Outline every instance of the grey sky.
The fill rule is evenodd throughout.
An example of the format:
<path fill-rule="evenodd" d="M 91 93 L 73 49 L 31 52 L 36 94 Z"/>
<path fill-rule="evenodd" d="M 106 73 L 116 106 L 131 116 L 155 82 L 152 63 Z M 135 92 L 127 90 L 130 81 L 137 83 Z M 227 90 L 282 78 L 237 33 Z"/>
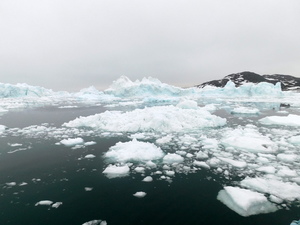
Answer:
<path fill-rule="evenodd" d="M 228 74 L 247 70 L 263 74 L 279 73 L 300 76 L 300 0 L 158 0 L 18 0 L 0 0 L 0 83 L 26 83 L 54 89 L 74 91 L 92 85 L 100 89 L 105 88 L 121 75 L 125 75 L 133 80 L 148 76 L 155 77 L 166 83 L 182 86 L 199 84 L 208 80 L 219 79 Z"/>

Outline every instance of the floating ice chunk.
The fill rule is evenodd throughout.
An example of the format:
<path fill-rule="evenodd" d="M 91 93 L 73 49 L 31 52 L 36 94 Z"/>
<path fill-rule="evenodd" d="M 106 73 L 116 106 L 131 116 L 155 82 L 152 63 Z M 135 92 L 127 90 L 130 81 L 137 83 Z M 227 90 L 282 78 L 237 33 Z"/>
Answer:
<path fill-rule="evenodd" d="M 203 168 L 210 169 L 210 167 L 206 162 L 200 161 L 196 161 L 196 160 L 192 163 L 196 166 L 198 166 Z"/>
<path fill-rule="evenodd" d="M 86 146 L 95 145 L 97 143 L 94 141 L 88 141 L 90 142 L 85 142 L 84 145 Z"/>
<path fill-rule="evenodd" d="M 180 101 L 176 106 L 177 107 L 185 109 L 196 109 L 198 106 L 196 101 L 190 100 L 185 99 L 185 100 Z"/>
<path fill-rule="evenodd" d="M 284 162 L 291 163 L 298 160 L 299 158 L 299 156 L 294 154 L 287 154 L 281 153 L 277 155 L 277 159 Z"/>
<path fill-rule="evenodd" d="M 84 157 L 84 158 L 89 159 L 95 158 L 96 156 L 92 154 L 89 154 Z"/>
<path fill-rule="evenodd" d="M 47 200 L 43 200 L 38 202 L 34 205 L 36 206 L 41 205 L 47 205 L 48 206 L 53 204 L 53 201 Z"/>
<path fill-rule="evenodd" d="M 289 142 L 295 145 L 300 145 L 300 135 L 296 136 L 294 136 L 288 139 L 288 143 Z"/>
<path fill-rule="evenodd" d="M 115 132 L 186 132 L 190 130 L 200 129 L 208 127 L 215 127 L 224 126 L 226 123 L 226 119 L 211 114 L 207 111 L 202 109 L 183 109 L 171 105 L 169 106 L 158 106 L 141 109 L 137 109 L 128 112 L 112 111 L 106 111 L 106 112 L 85 117 L 80 117 L 67 123 L 64 123 L 63 126 L 70 127 L 88 127 L 97 130 Z"/>
<path fill-rule="evenodd" d="M 143 167 L 136 167 L 134 170 L 139 173 L 144 173 L 145 172 L 145 168 Z"/>
<path fill-rule="evenodd" d="M 293 220 L 291 224 L 289 225 L 299 225 L 300 223 L 300 219 L 299 221 Z"/>
<path fill-rule="evenodd" d="M 228 186 L 229 187 L 224 187 L 224 190 L 221 190 L 218 194 L 217 199 L 219 200 L 228 207 L 240 215 L 246 217 L 252 215 L 268 213 L 277 211 L 278 209 L 275 204 L 272 203 L 268 201 L 268 200 L 263 194 L 244 189 L 242 189 L 238 187 L 234 187 Z"/>
<path fill-rule="evenodd" d="M 292 170 L 291 169 L 287 167 L 284 167 L 280 169 L 277 173 L 278 176 L 283 177 L 297 177 L 298 175 L 296 171 Z"/>
<path fill-rule="evenodd" d="M 103 220 L 92 220 L 87 222 L 86 222 L 81 225 L 107 225 L 107 222 Z"/>
<path fill-rule="evenodd" d="M 166 170 L 168 171 L 165 171 L 165 174 L 168 176 L 174 176 L 175 174 L 175 172 L 170 170 Z"/>
<path fill-rule="evenodd" d="M 54 208 L 57 208 L 64 203 L 61 202 L 57 202 L 55 203 L 50 207 Z"/>
<path fill-rule="evenodd" d="M 2 125 L 0 125 L 0 134 L 4 132 L 6 128 L 6 126 Z"/>
<path fill-rule="evenodd" d="M 20 186 L 24 186 L 29 184 L 25 182 L 24 182 L 23 182 L 18 185 Z"/>
<path fill-rule="evenodd" d="M 271 116 L 260 119 L 259 122 L 265 125 L 276 125 L 293 126 L 300 126 L 300 116 L 298 115 L 290 114 L 286 116 Z"/>
<path fill-rule="evenodd" d="M 257 114 L 259 113 L 259 109 L 255 108 L 250 108 L 242 107 L 238 107 L 240 108 L 235 108 L 230 112 L 233 114 Z"/>
<path fill-rule="evenodd" d="M 138 198 L 142 198 L 146 196 L 146 193 L 141 191 L 140 192 L 136 192 L 136 193 L 132 195 Z"/>
<path fill-rule="evenodd" d="M 92 191 L 93 189 L 93 187 L 85 187 L 84 190 L 88 192 L 88 191 Z"/>
<path fill-rule="evenodd" d="M 184 158 L 181 156 L 175 153 L 168 153 L 168 154 L 164 156 L 163 161 L 165 163 L 169 164 L 176 163 L 180 163 L 184 161 Z"/>
<path fill-rule="evenodd" d="M 158 147 L 151 143 L 138 141 L 135 139 L 131 140 L 133 141 L 125 142 L 119 142 L 115 145 L 111 147 L 110 147 L 109 151 L 104 154 L 104 157 L 110 160 L 110 161 L 119 162 L 140 161 L 147 161 L 161 159 L 164 155 L 163 151 Z"/>
<path fill-rule="evenodd" d="M 208 158 L 208 154 L 204 152 L 200 151 L 196 153 L 196 158 L 199 159 L 207 159 Z"/>
<path fill-rule="evenodd" d="M 71 138 L 67 139 L 64 139 L 60 141 L 60 143 L 66 146 L 72 146 L 79 145 L 84 143 L 84 140 L 81 138 Z"/>
<path fill-rule="evenodd" d="M 114 165 L 110 165 L 101 173 L 104 173 L 108 178 L 123 177 L 128 175 L 130 171 L 130 169 L 127 165 L 121 166 Z"/>
<path fill-rule="evenodd" d="M 166 136 L 156 140 L 156 143 L 159 144 L 163 144 L 171 142 L 172 138 L 172 136 L 170 135 L 168 135 Z"/>
<path fill-rule="evenodd" d="M 242 179 L 241 184 L 242 186 L 262 193 L 271 194 L 277 197 L 287 201 L 291 201 L 300 200 L 300 186 L 294 183 L 286 183 L 282 181 L 272 179 L 256 178 L 247 178 L 243 180 Z"/>
<path fill-rule="evenodd" d="M 278 149 L 277 145 L 267 137 L 262 135 L 254 129 L 250 128 L 241 129 L 239 128 L 234 130 L 230 131 L 225 134 L 226 137 L 221 140 L 221 144 L 222 144 L 226 147 L 234 147 L 235 149 L 252 152 L 255 153 L 273 153 L 277 151 Z"/>
<path fill-rule="evenodd" d="M 150 176 L 145 177 L 142 181 L 145 182 L 152 182 L 153 180 L 154 179 Z"/>
<path fill-rule="evenodd" d="M 269 174 L 273 174 L 277 171 L 276 170 L 273 166 L 263 166 L 261 167 L 260 167 L 256 169 L 257 171 Z"/>
<path fill-rule="evenodd" d="M 220 161 L 221 159 L 222 161 L 227 163 L 235 167 L 239 168 L 243 168 L 247 167 L 247 163 L 243 161 L 232 160 L 232 159 L 227 158 L 219 157 Z"/>
<path fill-rule="evenodd" d="M 16 186 L 16 182 L 9 182 L 5 184 L 8 186 L 12 186 L 10 187 L 15 186 Z"/>
<path fill-rule="evenodd" d="M 154 162 L 150 161 L 148 161 L 147 163 L 146 161 L 146 166 L 147 166 L 151 168 L 156 168 L 156 164 Z"/>

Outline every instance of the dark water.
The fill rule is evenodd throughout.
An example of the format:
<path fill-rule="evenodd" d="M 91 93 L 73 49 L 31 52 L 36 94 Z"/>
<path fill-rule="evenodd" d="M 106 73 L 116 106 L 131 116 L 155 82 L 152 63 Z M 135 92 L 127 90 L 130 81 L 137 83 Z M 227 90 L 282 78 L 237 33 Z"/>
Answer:
<path fill-rule="evenodd" d="M 100 138 L 82 137 L 87 141 L 97 141 L 96 145 L 88 146 L 82 149 L 74 149 L 60 145 L 55 145 L 57 140 L 47 139 L 12 137 L 0 137 L 0 149 L 0 224 L 50 225 L 79 224 L 95 219 L 107 220 L 108 225 L 146 225 L 150 224 L 163 225 L 201 224 L 244 225 L 285 225 L 300 217 L 299 208 L 291 208 L 291 210 L 280 210 L 274 213 L 247 217 L 242 217 L 232 211 L 216 199 L 217 194 L 222 188 L 223 179 L 207 170 L 202 170 L 193 174 L 177 174 L 172 183 L 156 179 L 153 175 L 154 181 L 149 183 L 140 181 L 144 178 L 139 174 L 134 174 L 128 177 L 109 179 L 102 174 L 105 165 L 101 155 L 117 142 L 127 138 Z M 11 113 L 1 118 L 0 123 L 12 127 L 22 127 L 34 124 L 45 123 L 52 123 L 58 126 L 65 122 L 75 118 L 80 115 L 92 115 L 105 109 L 97 107 L 69 109 L 57 109 L 53 108 L 29 110 L 22 112 Z M 48 206 L 34 206 L 39 200 L 50 200 L 54 202 L 64 202 L 59 208 L 52 208 Z M 29 149 L 10 154 L 6 153 L 13 148 L 6 143 L 20 143 Z M 137 191 L 143 191 L 147 193 L 146 197 L 139 199 L 132 196 Z M 87 154 L 94 154 L 97 158 L 77 160 Z M 17 182 L 16 186 L 8 187 L 7 182 Z M 93 191 L 85 191 L 85 187 L 93 187 Z M 17 186 L 23 182 L 27 182 L 26 186 Z"/>

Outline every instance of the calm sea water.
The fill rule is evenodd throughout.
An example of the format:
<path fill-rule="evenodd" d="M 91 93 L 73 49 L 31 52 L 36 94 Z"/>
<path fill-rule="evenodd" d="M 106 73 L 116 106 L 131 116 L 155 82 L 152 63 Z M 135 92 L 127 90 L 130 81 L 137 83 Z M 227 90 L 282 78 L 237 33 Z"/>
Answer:
<path fill-rule="evenodd" d="M 0 225 L 8 224 L 17 225 L 21 224 L 32 225 L 61 225 L 66 224 L 79 225 L 91 220 L 97 219 L 106 220 L 109 225 L 178 225 L 209 224 L 218 225 L 289 225 L 292 220 L 300 217 L 299 208 L 291 208 L 291 210 L 280 210 L 274 213 L 247 217 L 242 217 L 232 211 L 216 199 L 217 195 L 225 181 L 220 177 L 207 170 L 203 170 L 192 174 L 177 174 L 172 183 L 155 179 L 151 183 L 140 182 L 144 178 L 139 174 L 134 174 L 128 177 L 109 179 L 102 174 L 105 165 L 103 161 L 102 154 L 118 141 L 128 140 L 127 137 L 109 138 L 82 137 L 87 141 L 97 141 L 96 145 L 88 146 L 83 149 L 73 149 L 60 145 L 56 145 L 57 140 L 51 139 L 28 138 L 17 136 L 0 137 Z M 106 110 L 99 106 L 97 107 L 84 107 L 72 109 L 60 109 L 52 107 L 28 110 L 6 114 L 0 118 L 0 123 L 11 128 L 16 127 L 20 128 L 35 124 L 48 123 L 59 126 L 64 122 L 71 120 L 80 115 L 90 115 Z M 59 208 L 52 208 L 48 206 L 34 206 L 39 200 L 50 200 L 54 202 L 64 202 Z M 26 150 L 13 153 L 6 153 L 12 148 L 6 143 L 20 143 Z M 143 190 L 148 194 L 143 198 L 133 198 L 134 192 Z M 88 154 L 94 154 L 97 158 L 77 160 Z M 238 124 L 239 120 L 232 117 L 232 122 Z M 16 182 L 16 186 L 8 186 L 9 182 Z M 92 191 L 86 191 L 85 187 L 92 187 Z M 24 181 L 28 185 L 18 186 Z M 217 112 L 221 115 L 226 112 Z"/>

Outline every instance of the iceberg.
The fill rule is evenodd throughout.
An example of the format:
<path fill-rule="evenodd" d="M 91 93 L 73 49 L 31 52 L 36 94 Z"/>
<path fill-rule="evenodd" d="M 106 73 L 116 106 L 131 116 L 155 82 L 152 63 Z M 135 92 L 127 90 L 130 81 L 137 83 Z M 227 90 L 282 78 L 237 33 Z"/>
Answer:
<path fill-rule="evenodd" d="M 114 132 L 187 132 L 193 130 L 209 127 L 218 127 L 226 125 L 226 119 L 213 115 L 207 111 L 200 108 L 194 109 L 183 109 L 171 105 L 169 106 L 157 106 L 125 112 L 117 111 L 106 111 L 106 112 L 85 117 L 80 117 L 67 123 L 64 123 L 63 126 L 77 128 L 91 128 L 95 130 Z"/>
<path fill-rule="evenodd" d="M 123 177 L 129 175 L 130 169 L 128 165 L 119 166 L 115 165 L 108 165 L 102 173 L 106 175 L 109 178 Z"/>
<path fill-rule="evenodd" d="M 8 84 L 0 83 L 0 98 L 11 98 L 30 97 L 38 97 L 54 95 L 56 93 L 50 89 L 46 89 L 42 87 L 36 86 L 31 86 L 27 84 L 23 83 L 24 84 L 18 84 L 14 85 L 12 84 Z"/>
<path fill-rule="evenodd" d="M 263 214 L 277 211 L 278 207 L 274 204 L 268 201 L 268 200 L 263 194 L 249 190 L 236 187 L 226 186 L 223 191 L 222 189 L 218 194 L 217 199 L 220 201 L 232 210 L 239 214 L 240 215 L 245 217 L 258 214 Z"/>
<path fill-rule="evenodd" d="M 280 181 L 280 180 L 261 178 L 257 177 L 259 178 L 245 178 L 245 179 L 241 181 L 241 185 L 246 188 L 262 193 L 266 194 L 270 194 L 288 202 L 292 202 L 296 200 L 300 200 L 300 186 L 294 183 Z"/>
<path fill-rule="evenodd" d="M 113 162 L 131 162 L 138 161 L 138 162 L 142 161 L 146 162 L 148 161 L 161 159 L 164 155 L 164 152 L 158 147 L 151 143 L 145 142 L 141 142 L 134 139 L 134 140 L 127 142 L 119 142 L 113 146 L 109 148 L 109 151 L 104 154 L 104 157 Z"/>

